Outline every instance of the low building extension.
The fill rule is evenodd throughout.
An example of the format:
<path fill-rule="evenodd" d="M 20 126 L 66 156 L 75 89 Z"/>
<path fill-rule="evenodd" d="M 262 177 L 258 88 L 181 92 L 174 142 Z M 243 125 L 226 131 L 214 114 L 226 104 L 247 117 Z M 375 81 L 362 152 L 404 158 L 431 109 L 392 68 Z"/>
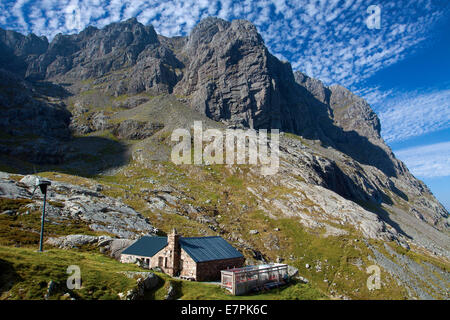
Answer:
<path fill-rule="evenodd" d="M 274 264 L 267 264 L 230 269 L 221 271 L 221 286 L 229 291 L 232 295 L 241 295 L 253 291 L 262 291 L 287 284 L 289 280 L 288 269 L 288 265 L 286 264 L 272 263 Z"/>
<path fill-rule="evenodd" d="M 222 270 L 243 267 L 245 260 L 243 255 L 220 236 L 202 237 L 181 237 L 175 230 L 167 237 L 145 236 L 141 238 L 129 247 L 124 250 L 121 255 L 121 262 L 126 263 L 133 263 L 139 261 L 149 268 L 154 268 L 159 267 L 163 272 L 173 276 L 178 276 L 182 278 L 200 281 L 212 281 L 220 279 Z"/>

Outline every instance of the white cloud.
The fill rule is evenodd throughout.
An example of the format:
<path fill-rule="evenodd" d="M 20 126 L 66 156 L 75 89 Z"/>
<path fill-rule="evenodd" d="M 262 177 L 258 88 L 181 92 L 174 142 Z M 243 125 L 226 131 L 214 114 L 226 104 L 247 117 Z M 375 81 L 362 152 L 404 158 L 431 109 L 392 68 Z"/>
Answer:
<path fill-rule="evenodd" d="M 68 30 L 79 30 L 83 28 L 84 27 L 81 20 L 81 9 L 79 4 L 77 0 L 72 0 L 69 4 L 65 9 L 65 25 Z"/>
<path fill-rule="evenodd" d="M 90 24 L 98 27 L 135 16 L 144 24 L 152 23 L 158 33 L 167 36 L 186 35 L 200 19 L 210 15 L 219 16 L 228 20 L 239 18 L 252 21 L 257 27 L 270 50 L 275 54 L 291 61 L 294 69 L 306 71 L 309 75 L 320 79 L 328 85 L 336 83 L 349 87 L 373 74 L 377 71 L 400 60 L 415 46 L 427 37 L 429 30 L 444 14 L 443 9 L 429 0 L 418 0 L 413 2 L 408 0 L 384 1 L 381 6 L 382 26 L 381 30 L 369 30 L 364 22 L 368 15 L 366 9 L 373 2 L 362 0 L 348 0 L 344 1 L 332 0 L 280 0 L 240 1 L 224 0 L 206 1 L 184 0 L 183 2 L 175 0 L 158 1 L 138 0 L 50 0 L 17 0 L 0 11 L 0 26 L 26 33 L 31 32 L 51 38 L 59 32 L 66 33 L 78 32 Z"/>
<path fill-rule="evenodd" d="M 450 176 L 450 142 L 445 142 L 434 144 L 404 149 L 395 152 L 396 157 L 404 161 L 413 174 L 419 177 L 426 178 L 441 177 Z"/>
<path fill-rule="evenodd" d="M 396 97 L 385 100 L 383 106 L 379 107 L 379 117 L 381 122 L 383 138 L 388 142 L 405 140 L 405 139 L 448 128 L 450 127 L 450 89 L 445 90 L 423 93 L 414 92 L 404 93 Z M 371 98 L 369 93 L 369 100 L 378 98 Z M 381 104 L 377 100 L 376 104 Z"/>
<path fill-rule="evenodd" d="M 375 106 L 380 105 L 385 102 L 387 98 L 393 94 L 394 90 L 391 89 L 386 91 L 381 90 L 380 87 L 365 87 L 365 88 L 357 90 L 353 90 L 354 93 L 364 98 L 370 105 Z"/>

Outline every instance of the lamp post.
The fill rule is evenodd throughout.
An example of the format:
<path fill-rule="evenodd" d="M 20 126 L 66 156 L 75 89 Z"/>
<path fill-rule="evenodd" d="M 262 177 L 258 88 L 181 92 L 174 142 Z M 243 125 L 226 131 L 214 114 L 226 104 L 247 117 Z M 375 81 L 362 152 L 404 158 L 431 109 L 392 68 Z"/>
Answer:
<path fill-rule="evenodd" d="M 43 207 L 41 221 L 40 241 L 39 244 L 39 252 L 42 252 L 43 246 L 43 236 L 44 232 L 45 216 L 46 199 L 47 191 L 47 187 L 51 185 L 51 182 L 47 180 L 37 178 L 34 191 L 33 190 L 33 194 L 37 187 L 39 187 L 41 192 L 44 196 L 43 201 Z"/>

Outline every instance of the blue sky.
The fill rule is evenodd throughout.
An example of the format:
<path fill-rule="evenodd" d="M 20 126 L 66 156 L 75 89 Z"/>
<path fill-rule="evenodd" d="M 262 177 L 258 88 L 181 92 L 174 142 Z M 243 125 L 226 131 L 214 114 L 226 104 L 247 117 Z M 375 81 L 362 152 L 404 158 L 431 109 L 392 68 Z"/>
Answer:
<path fill-rule="evenodd" d="M 432 191 L 445 206 L 450 209 L 450 6 L 449 0 L 382 1 L 348 0 L 262 0 L 258 1 L 208 0 L 192 1 L 105 0 L 0 0 L 0 27 L 26 33 L 31 32 L 51 38 L 58 33 L 77 33 L 88 25 L 102 26 L 136 16 L 141 23 L 153 25 L 158 33 L 167 36 L 186 35 L 198 21 L 207 16 L 217 16 L 227 20 L 244 19 L 252 21 L 258 28 L 271 52 L 281 59 L 290 61 L 293 68 L 321 80 L 327 85 L 342 84 L 367 99 L 381 119 L 383 137 L 398 157 L 405 162 L 414 175 L 428 184 Z M 370 15 L 366 10 L 371 4 L 380 7 L 380 28 L 367 28 L 366 20 Z"/>

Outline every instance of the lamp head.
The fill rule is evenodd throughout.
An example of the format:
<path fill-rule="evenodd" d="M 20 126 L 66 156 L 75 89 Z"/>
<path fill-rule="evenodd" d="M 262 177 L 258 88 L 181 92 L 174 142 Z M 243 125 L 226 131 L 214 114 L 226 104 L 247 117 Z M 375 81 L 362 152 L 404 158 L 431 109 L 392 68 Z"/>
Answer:
<path fill-rule="evenodd" d="M 41 179 L 37 178 L 36 181 L 35 186 L 40 188 L 40 189 L 43 194 L 46 193 L 47 189 L 47 187 L 51 185 L 51 183 L 50 181 L 45 179 Z"/>

